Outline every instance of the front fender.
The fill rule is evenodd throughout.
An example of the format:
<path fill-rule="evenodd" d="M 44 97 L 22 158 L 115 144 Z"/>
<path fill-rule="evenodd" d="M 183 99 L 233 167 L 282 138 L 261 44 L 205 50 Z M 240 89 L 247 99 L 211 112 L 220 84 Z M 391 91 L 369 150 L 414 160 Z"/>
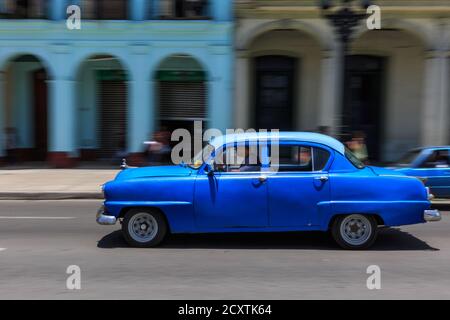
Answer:
<path fill-rule="evenodd" d="M 139 207 L 148 208 L 157 208 L 164 214 L 167 220 L 171 231 L 176 232 L 188 232 L 194 229 L 194 215 L 193 202 L 194 182 L 192 178 L 188 177 L 161 177 L 155 178 L 142 178 L 126 180 L 112 181 L 104 185 L 105 201 L 105 211 L 109 214 L 119 218 L 127 209 Z"/>

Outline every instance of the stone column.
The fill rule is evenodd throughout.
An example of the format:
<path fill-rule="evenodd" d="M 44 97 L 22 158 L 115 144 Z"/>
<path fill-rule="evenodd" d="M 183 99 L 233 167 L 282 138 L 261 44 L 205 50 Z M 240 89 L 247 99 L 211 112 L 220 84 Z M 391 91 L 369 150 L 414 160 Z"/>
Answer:
<path fill-rule="evenodd" d="M 233 1 L 213 0 L 215 1 L 209 1 L 211 8 L 210 13 L 215 21 L 231 21 L 233 16 Z"/>
<path fill-rule="evenodd" d="M 129 16 L 131 20 L 140 21 L 146 20 L 148 19 L 150 14 L 149 1 L 143 0 L 133 0 L 129 1 L 129 12 L 130 12 Z"/>
<path fill-rule="evenodd" d="M 47 1 L 49 2 L 47 9 L 47 13 L 50 19 L 53 20 L 57 21 L 65 19 L 67 7 L 72 4 L 79 5 L 80 5 L 79 2 L 81 1 L 76 1 L 69 3 L 69 1 L 56 0 Z"/>
<path fill-rule="evenodd" d="M 442 57 L 441 82 L 441 103 L 442 117 L 439 119 L 440 125 L 439 133 L 440 139 L 443 145 L 449 145 L 450 143 L 450 92 L 450 52 L 445 52 Z"/>
<path fill-rule="evenodd" d="M 145 63 L 146 55 L 136 55 L 132 58 L 133 64 L 131 75 L 132 77 L 128 83 L 128 111 L 127 134 L 127 146 L 129 154 L 129 164 L 140 165 L 144 161 L 142 154 L 144 150 L 144 142 L 149 139 L 154 129 L 155 108 L 154 105 L 154 83 L 149 81 L 151 75 L 147 73 L 147 69 L 142 67 Z"/>
<path fill-rule="evenodd" d="M 237 58 L 235 76 L 235 99 L 234 122 L 234 127 L 237 128 L 247 129 L 251 125 L 250 116 L 250 98 L 249 91 L 250 87 L 249 83 L 250 81 L 250 59 L 248 55 L 247 51 L 242 50 L 237 52 Z"/>
<path fill-rule="evenodd" d="M 447 111 L 448 107 L 448 101 L 447 97 L 448 89 L 448 61 L 444 52 L 434 50 L 427 52 L 426 56 L 424 76 L 424 88 L 422 112 L 421 144 L 425 146 L 430 145 L 442 145 L 447 143 L 448 127 L 448 115 Z"/>
<path fill-rule="evenodd" d="M 3 159 L 6 155 L 5 144 L 5 116 L 6 118 L 5 103 L 6 98 L 5 95 L 5 89 L 4 72 L 0 72 L 0 164 L 2 161 L 2 157 Z"/>
<path fill-rule="evenodd" d="M 328 127 L 331 135 L 337 134 L 339 129 L 342 110 L 340 100 L 341 102 L 340 81 L 340 68 L 341 61 L 336 51 L 322 51 L 321 70 L 321 82 L 318 114 L 318 125 Z"/>
<path fill-rule="evenodd" d="M 49 141 L 48 146 L 48 161 L 52 166 L 60 168 L 75 166 L 76 148 L 76 123 L 77 119 L 75 105 L 75 81 L 72 79 L 60 77 L 48 81 L 50 91 L 49 93 L 48 128 L 49 132 L 48 137 Z"/>
<path fill-rule="evenodd" d="M 226 129 L 233 128 L 233 111 L 232 107 L 233 95 L 233 86 L 231 80 L 233 76 L 233 62 L 234 56 L 232 53 L 230 48 L 226 46 L 220 46 L 211 49 L 211 64 L 209 64 L 215 68 L 208 68 L 212 73 L 209 77 L 208 102 L 208 109 L 209 127 L 221 130 L 224 134 Z"/>

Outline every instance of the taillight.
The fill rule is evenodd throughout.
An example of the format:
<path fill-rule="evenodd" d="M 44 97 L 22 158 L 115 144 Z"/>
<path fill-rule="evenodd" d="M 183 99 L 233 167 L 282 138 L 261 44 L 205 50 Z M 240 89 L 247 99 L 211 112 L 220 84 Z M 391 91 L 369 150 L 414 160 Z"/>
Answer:
<path fill-rule="evenodd" d="M 434 195 L 432 193 L 431 195 L 430 189 L 429 187 L 425 187 L 427 194 L 427 199 L 430 200 L 434 199 Z"/>
<path fill-rule="evenodd" d="M 427 178 L 420 177 L 416 177 L 425 185 L 427 181 Z"/>

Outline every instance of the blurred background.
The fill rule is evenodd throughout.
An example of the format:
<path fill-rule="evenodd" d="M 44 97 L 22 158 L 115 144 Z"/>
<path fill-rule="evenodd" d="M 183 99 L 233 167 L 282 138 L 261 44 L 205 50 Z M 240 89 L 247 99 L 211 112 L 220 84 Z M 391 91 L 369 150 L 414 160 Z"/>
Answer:
<path fill-rule="evenodd" d="M 123 158 L 136 165 L 168 161 L 165 157 L 170 150 L 170 132 L 179 127 L 194 131 L 194 121 L 203 121 L 203 128 L 256 128 L 325 132 L 342 140 L 363 139 L 371 163 L 386 163 L 396 160 L 407 150 L 418 146 L 450 144 L 450 1 L 420 1 L 398 0 L 361 1 L 201 0 L 0 0 L 0 159 L 9 166 L 28 164 L 32 166 L 71 167 L 87 163 L 116 163 Z M 344 45 L 339 29 L 333 27 L 327 15 L 349 5 L 354 12 L 361 13 L 369 3 L 381 7 L 381 30 L 369 30 L 362 19 L 347 35 L 349 41 Z M 68 30 L 66 9 L 71 3 L 81 7 L 81 30 Z"/>

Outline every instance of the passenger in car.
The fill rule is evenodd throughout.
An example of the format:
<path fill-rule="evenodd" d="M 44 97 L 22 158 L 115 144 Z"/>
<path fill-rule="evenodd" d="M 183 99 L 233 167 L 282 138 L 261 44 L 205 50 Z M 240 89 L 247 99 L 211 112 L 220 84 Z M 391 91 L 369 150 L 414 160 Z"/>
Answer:
<path fill-rule="evenodd" d="M 259 162 L 258 157 L 255 153 L 250 151 L 250 147 L 249 146 L 245 146 L 244 151 L 245 157 L 244 155 L 244 160 L 239 169 L 239 172 L 251 172 L 260 171 L 261 167 L 261 165 Z"/>
<path fill-rule="evenodd" d="M 298 155 L 299 161 L 299 166 L 298 171 L 312 171 L 312 156 L 311 151 L 312 149 L 308 147 L 301 147 L 300 146 Z"/>

